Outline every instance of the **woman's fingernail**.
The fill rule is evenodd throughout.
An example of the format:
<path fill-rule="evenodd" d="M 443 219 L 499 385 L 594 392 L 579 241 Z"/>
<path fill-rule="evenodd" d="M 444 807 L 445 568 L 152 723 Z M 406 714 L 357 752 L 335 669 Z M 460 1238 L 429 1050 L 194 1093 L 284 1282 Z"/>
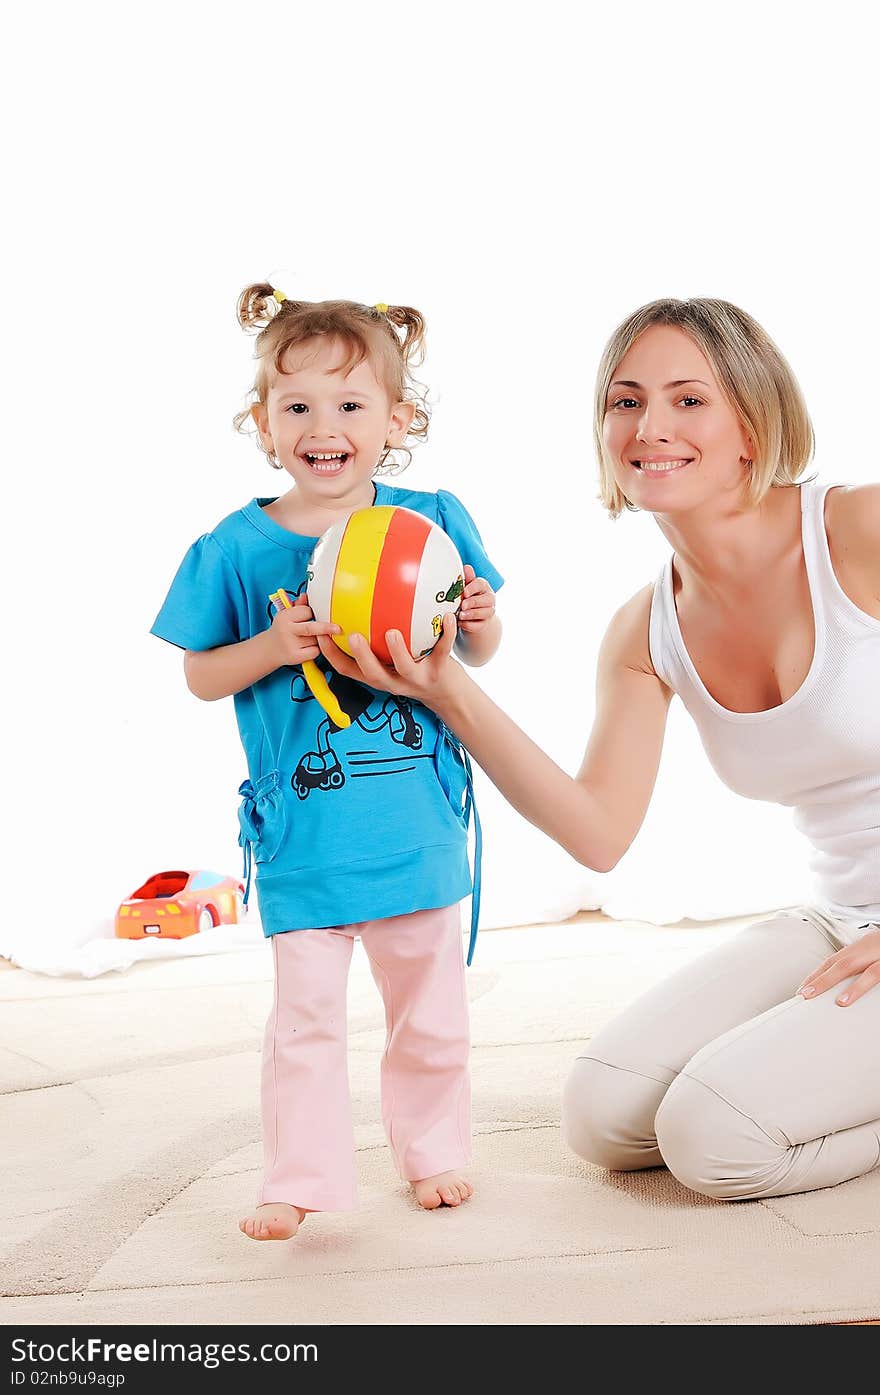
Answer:
<path fill-rule="evenodd" d="M 815 989 L 811 985 L 800 990 L 802 996 L 807 997 L 811 996 L 815 993 Z"/>
<path fill-rule="evenodd" d="M 838 1004 L 845 1005 L 849 1000 L 849 994 L 842 994 L 837 1000 Z"/>

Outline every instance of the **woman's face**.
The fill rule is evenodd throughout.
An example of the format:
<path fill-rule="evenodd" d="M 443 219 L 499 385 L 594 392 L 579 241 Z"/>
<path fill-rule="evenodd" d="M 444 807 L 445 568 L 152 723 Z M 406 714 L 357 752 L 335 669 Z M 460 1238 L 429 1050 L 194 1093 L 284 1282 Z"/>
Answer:
<path fill-rule="evenodd" d="M 752 453 L 751 443 L 704 354 L 686 333 L 675 326 L 655 325 L 644 331 L 616 368 L 608 392 L 603 427 L 604 442 L 618 486 L 628 501 L 640 509 L 660 513 L 688 510 L 724 492 L 741 491 L 747 479 L 746 464 Z"/>

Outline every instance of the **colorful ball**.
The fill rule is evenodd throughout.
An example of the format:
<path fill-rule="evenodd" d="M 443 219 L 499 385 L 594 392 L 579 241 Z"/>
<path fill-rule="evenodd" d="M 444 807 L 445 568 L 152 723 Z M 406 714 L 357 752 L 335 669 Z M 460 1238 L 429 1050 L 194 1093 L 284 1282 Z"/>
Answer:
<path fill-rule="evenodd" d="M 330 527 L 319 539 L 308 567 L 308 600 L 317 620 L 339 624 L 343 633 L 334 637 L 337 644 L 349 654 L 348 635 L 354 632 L 364 635 L 378 658 L 387 665 L 393 663 L 385 641 L 386 630 L 398 629 L 416 660 L 429 653 L 440 637 L 444 613 L 458 611 L 464 586 L 463 565 L 450 536 L 421 514 L 400 506 L 377 506 L 354 512 L 347 521 Z"/>

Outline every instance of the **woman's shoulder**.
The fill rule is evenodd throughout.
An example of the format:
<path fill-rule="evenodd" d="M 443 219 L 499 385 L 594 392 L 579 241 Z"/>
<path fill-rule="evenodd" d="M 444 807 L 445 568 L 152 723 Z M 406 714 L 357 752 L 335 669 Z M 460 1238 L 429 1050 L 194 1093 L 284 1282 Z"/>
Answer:
<path fill-rule="evenodd" d="M 612 616 L 604 635 L 602 646 L 606 656 L 644 672 L 654 672 L 650 654 L 650 625 L 655 583 L 651 582 L 643 587 L 620 606 Z"/>
<path fill-rule="evenodd" d="M 869 551 L 875 556 L 880 545 L 880 482 L 867 484 L 831 486 L 828 490 L 825 508 L 825 522 L 829 540 L 844 550 Z"/>
<path fill-rule="evenodd" d="M 829 553 L 838 582 L 854 604 L 874 616 L 880 589 L 880 484 L 871 483 L 863 485 L 831 487 L 826 494 L 824 521 Z"/>
<path fill-rule="evenodd" d="M 880 484 L 830 484 L 826 501 L 826 526 L 855 536 L 872 537 L 875 545 L 880 537 Z"/>

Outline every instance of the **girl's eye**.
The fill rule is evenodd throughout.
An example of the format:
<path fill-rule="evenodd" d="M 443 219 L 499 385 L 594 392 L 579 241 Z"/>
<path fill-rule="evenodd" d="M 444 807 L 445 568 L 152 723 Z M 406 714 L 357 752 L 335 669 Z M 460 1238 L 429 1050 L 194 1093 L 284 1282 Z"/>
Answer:
<path fill-rule="evenodd" d="M 346 412 L 361 410 L 361 404 L 354 402 L 346 402 L 342 404 L 342 410 Z"/>
<path fill-rule="evenodd" d="M 287 409 L 290 412 L 296 414 L 301 414 L 307 410 L 306 404 L 297 402 L 289 405 Z"/>

